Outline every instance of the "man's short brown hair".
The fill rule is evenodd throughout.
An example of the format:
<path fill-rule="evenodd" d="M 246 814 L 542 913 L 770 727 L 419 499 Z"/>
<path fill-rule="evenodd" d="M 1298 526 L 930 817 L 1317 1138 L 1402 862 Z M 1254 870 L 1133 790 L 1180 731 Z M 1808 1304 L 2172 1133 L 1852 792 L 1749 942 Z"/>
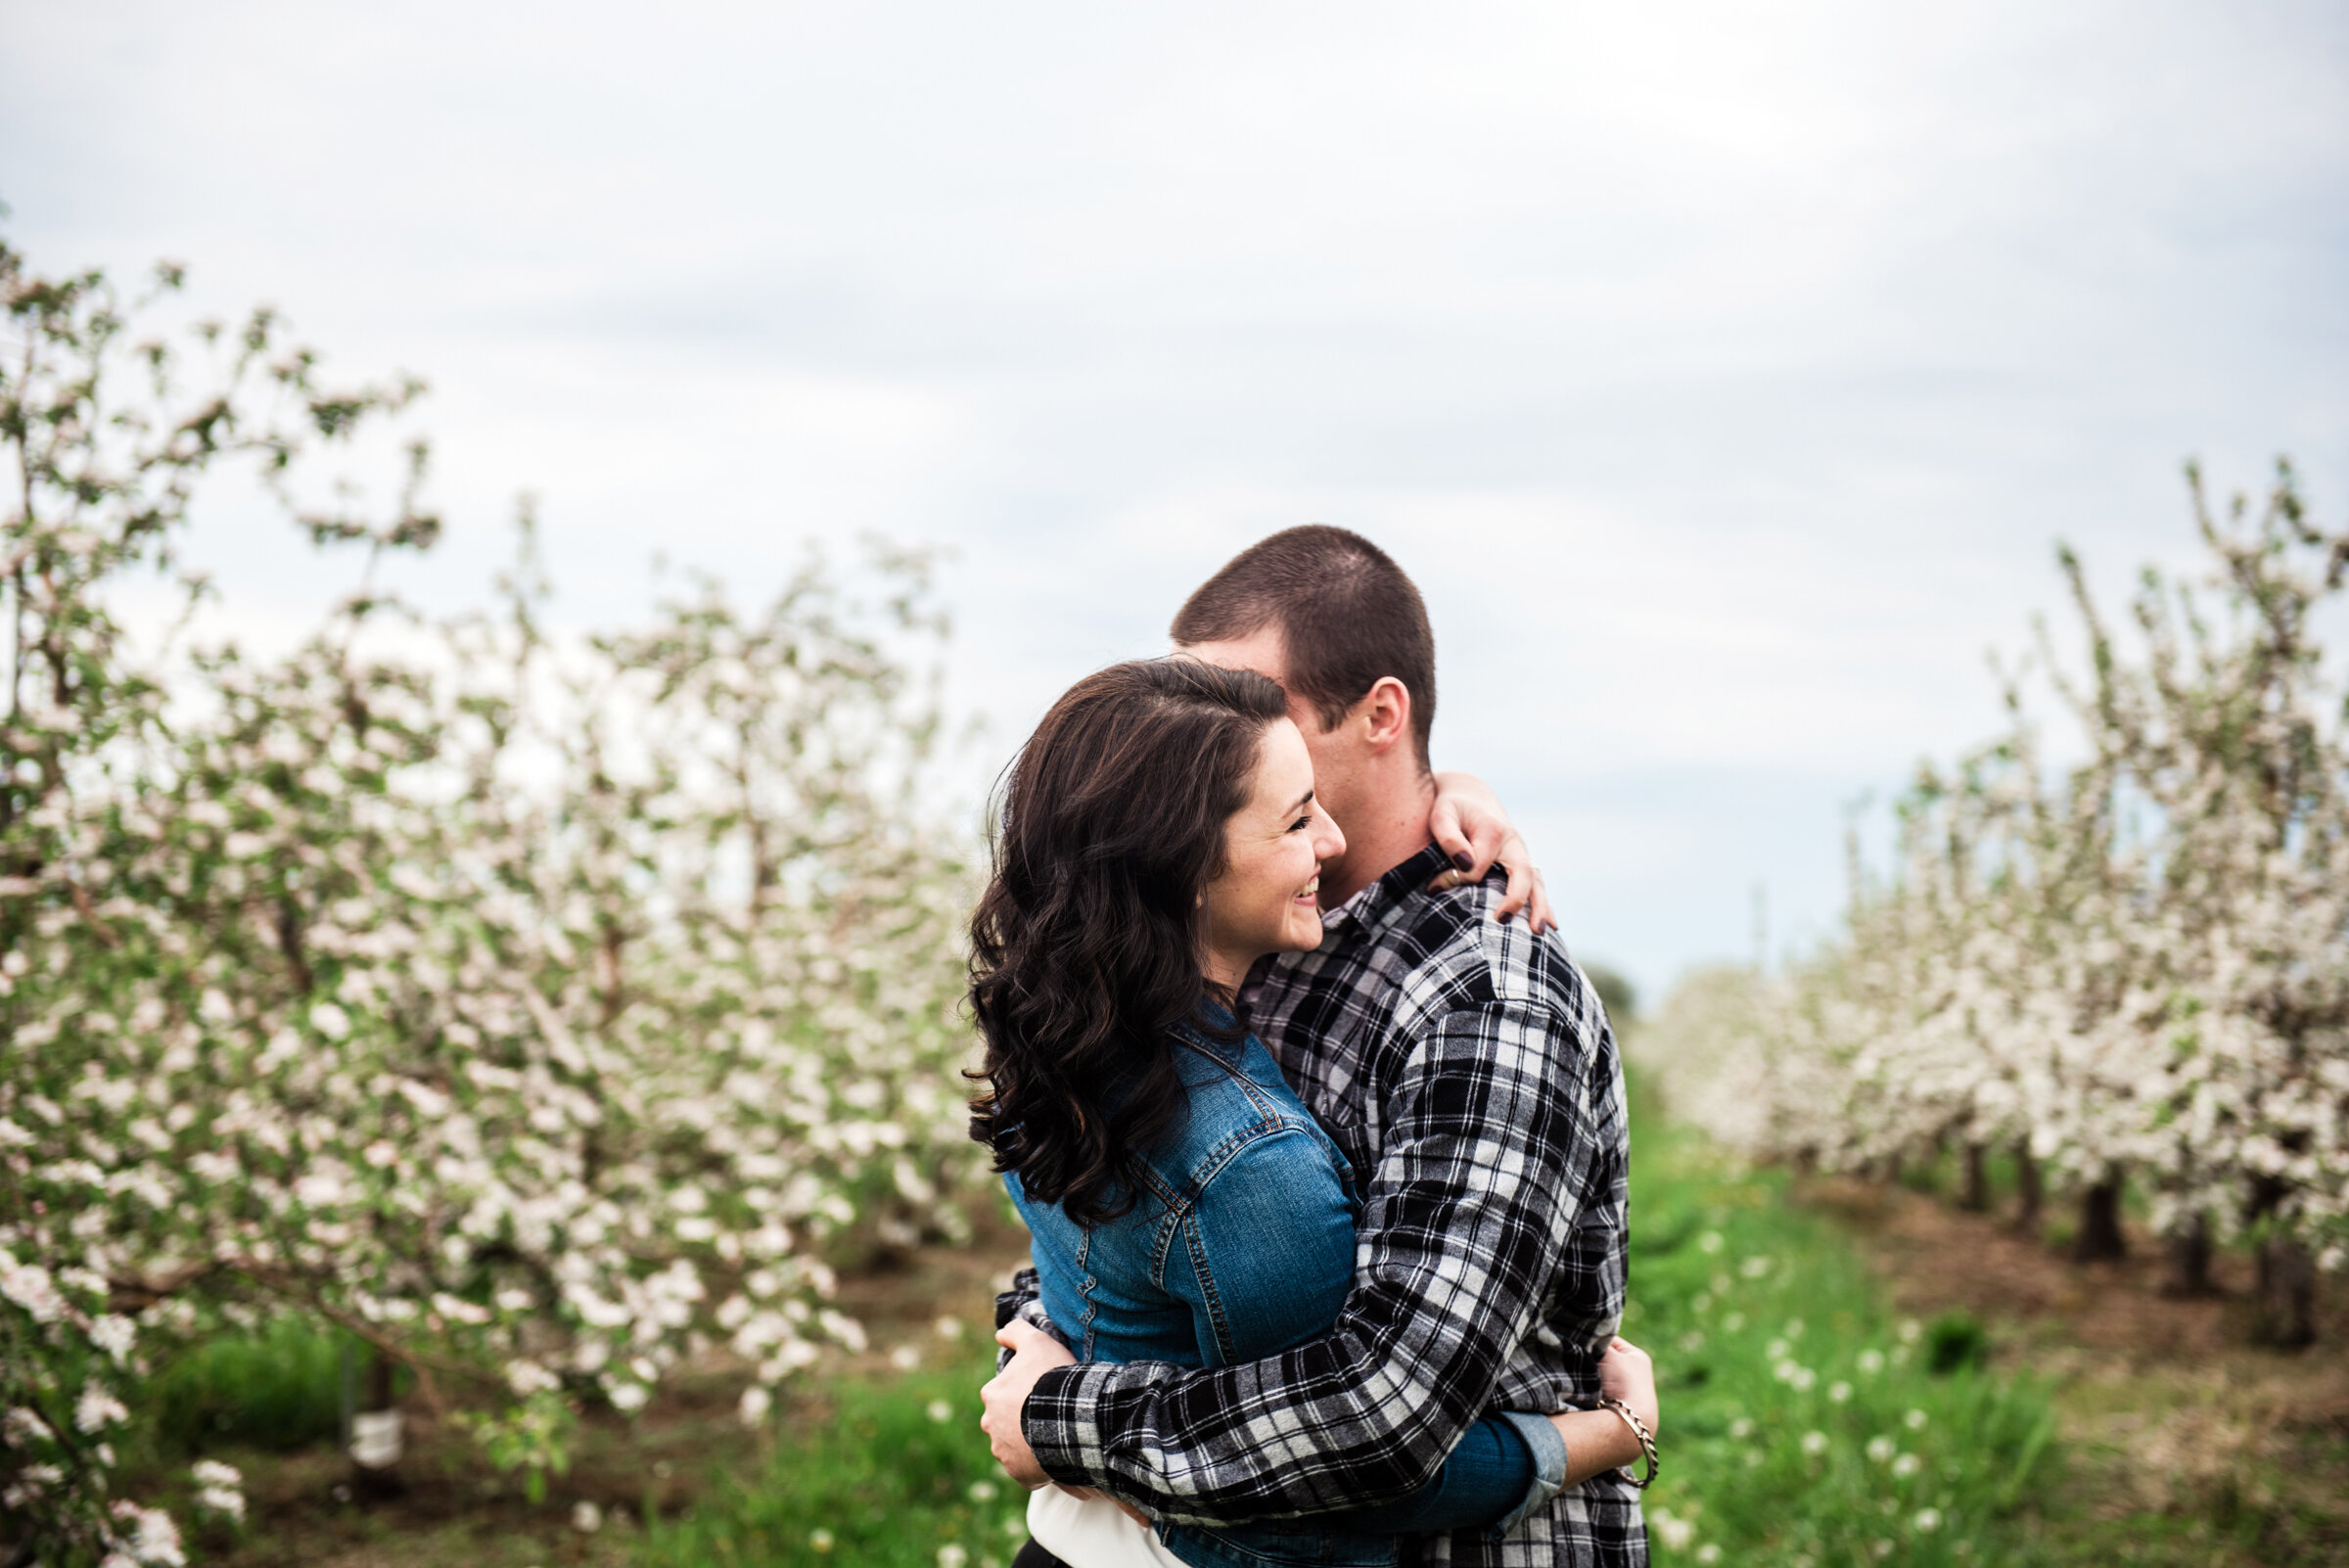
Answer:
<path fill-rule="evenodd" d="M 1425 769 L 1436 700 L 1434 642 L 1428 616 L 1417 588 L 1396 563 L 1368 539 L 1341 528 L 1313 524 L 1274 533 L 1241 552 L 1197 589 L 1177 612 L 1170 631 L 1177 646 L 1241 639 L 1277 625 L 1285 645 L 1287 683 L 1292 692 L 1313 704 L 1325 729 L 1335 726 L 1380 678 L 1393 676 L 1408 690 L 1417 759 Z"/>

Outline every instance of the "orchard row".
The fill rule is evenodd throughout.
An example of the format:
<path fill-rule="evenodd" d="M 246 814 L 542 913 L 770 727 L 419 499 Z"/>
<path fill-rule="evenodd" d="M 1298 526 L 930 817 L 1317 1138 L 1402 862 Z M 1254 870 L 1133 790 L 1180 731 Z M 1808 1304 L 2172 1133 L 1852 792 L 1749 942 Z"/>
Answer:
<path fill-rule="evenodd" d="M 2193 491 L 2210 569 L 2199 582 L 2145 574 L 2124 633 L 2100 615 L 2071 555 L 2063 556 L 2087 647 L 2086 673 L 2070 677 L 2044 633 L 2040 645 L 2066 720 L 2050 735 L 2009 683 L 2010 732 L 1947 767 L 1927 766 L 1902 805 L 1896 872 L 1872 883 L 1857 870 L 1850 918 L 1840 938 L 1776 976 L 1722 969 L 1686 981 L 1645 1037 L 1646 1049 L 1680 1108 L 1724 1139 L 1765 1155 L 1875 1172 L 1954 1152 L 1978 1206 L 1990 1153 L 2011 1152 L 2027 1210 L 2045 1193 L 2078 1203 L 2081 1257 L 2119 1250 L 2124 1190 L 2135 1189 L 2184 1286 L 2200 1285 L 2213 1246 L 2245 1241 L 2258 1251 L 2263 1332 L 2287 1343 L 2312 1335 L 2315 1276 L 2349 1260 L 2349 690 L 2318 635 L 2342 620 L 2349 535 L 2312 524 L 2286 468 L 2264 504 L 2214 517 Z"/>
<path fill-rule="evenodd" d="M 640 626 L 599 637 L 550 637 L 529 540 L 492 612 L 438 624 L 362 585 L 289 653 L 261 658 L 184 629 L 215 623 L 204 581 L 178 559 L 192 502 L 221 475 L 283 503 L 316 543 L 381 561 L 433 542 L 418 444 L 376 515 L 319 474 L 359 465 L 417 389 L 330 390 L 268 314 L 145 341 L 104 278 L 41 279 L 0 248 L 0 290 L 14 341 L 0 360 L 0 440 L 12 462 L 0 564 L 7 685 L 0 766 L 0 1517 L 46 1561 L 177 1562 L 181 1521 L 113 1485 L 142 1378 L 177 1346 L 230 1321 L 292 1309 L 373 1346 L 372 1405 L 388 1407 L 394 1364 L 465 1416 L 499 1463 L 559 1467 L 569 1423 L 587 1403 L 631 1409 L 685 1357 L 725 1353 L 754 1379 L 745 1416 L 765 1410 L 764 1389 L 861 1330 L 832 1307 L 822 1245 L 846 1226 L 897 1245 L 962 1224 L 945 1193 L 976 1174 L 960 1078 L 969 1038 L 957 1016 L 968 837 L 931 813 L 935 694 L 909 672 L 941 634 L 915 559 L 880 563 L 873 609 L 812 565 L 762 614 L 743 616 L 700 583 Z M 235 1474 L 209 1463 L 196 1476 L 198 1508 L 241 1509 Z M 396 1416 L 361 1419 L 373 1458 L 396 1452 Z M 159 590 L 190 612 L 166 637 Z"/>

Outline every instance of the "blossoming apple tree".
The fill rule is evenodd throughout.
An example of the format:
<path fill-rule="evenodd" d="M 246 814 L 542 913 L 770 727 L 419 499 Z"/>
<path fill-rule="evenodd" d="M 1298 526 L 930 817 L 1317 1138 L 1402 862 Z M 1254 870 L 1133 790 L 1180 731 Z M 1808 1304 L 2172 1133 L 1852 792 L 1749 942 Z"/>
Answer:
<path fill-rule="evenodd" d="M 1984 1151 L 2012 1147 L 2033 1212 L 2043 1185 L 2078 1199 L 2080 1256 L 2116 1252 L 2123 1182 L 2139 1185 L 2183 1289 L 2200 1286 L 2213 1244 L 2247 1235 L 2258 1251 L 2263 1332 L 2289 1343 L 2312 1334 L 2314 1269 L 2349 1262 L 2349 688 L 2318 636 L 2349 600 L 2349 533 L 2312 523 L 2287 467 L 2265 501 L 2215 517 L 2193 491 L 2211 569 L 2199 583 L 2145 574 L 2125 638 L 2101 615 L 2073 557 L 2062 557 L 2089 651 L 2086 673 L 2066 678 L 2046 638 L 2048 669 L 2084 743 L 2080 760 L 2058 768 L 2011 681 L 2011 732 L 1950 767 L 1927 766 L 1903 804 L 1898 872 L 1885 886 L 1857 885 L 1844 936 L 1773 981 L 1727 971 L 1687 988 L 1650 1033 L 1648 1051 L 1688 1112 L 1753 1149 L 1875 1170 L 1953 1145 L 1963 1157 L 1968 1200 L 1981 1202 Z"/>
<path fill-rule="evenodd" d="M 377 511 L 319 476 L 400 419 L 415 384 L 336 391 L 270 314 L 151 339 L 102 275 L 45 279 L 1 248 L 0 439 L 13 462 L 0 540 L 8 683 L 0 761 L 0 1518 L 47 1561 L 179 1562 L 173 1515 L 115 1490 L 117 1449 L 146 1373 L 219 1319 L 289 1309 L 340 1326 L 469 1424 L 502 1462 L 560 1466 L 567 1424 L 590 1401 L 632 1411 L 684 1357 L 721 1345 L 750 1375 L 746 1414 L 765 1409 L 763 1390 L 860 1330 L 835 1310 L 815 1240 L 853 1223 L 896 1243 L 961 1225 L 948 1192 L 973 1170 L 959 1091 L 963 838 L 933 809 L 936 694 L 907 671 L 921 643 L 942 634 L 918 557 L 882 563 L 888 601 L 868 610 L 814 562 L 756 616 L 701 582 L 636 628 L 576 640 L 543 630 L 544 586 L 528 547 L 491 611 L 436 625 L 362 584 L 290 656 L 264 658 L 196 637 L 207 585 L 181 559 L 191 504 L 213 477 L 242 468 L 319 543 L 377 560 L 434 542 L 420 443 Z M 199 1509 L 241 1510 L 235 1473 L 209 1462 L 191 1477 Z"/>

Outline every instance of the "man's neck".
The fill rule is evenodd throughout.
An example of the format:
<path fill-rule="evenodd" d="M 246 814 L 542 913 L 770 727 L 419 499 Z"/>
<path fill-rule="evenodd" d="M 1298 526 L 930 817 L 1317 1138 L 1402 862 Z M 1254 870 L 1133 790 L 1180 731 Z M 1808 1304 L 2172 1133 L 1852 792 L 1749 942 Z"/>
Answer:
<path fill-rule="evenodd" d="M 1337 907 L 1430 843 L 1429 821 L 1435 797 L 1433 774 L 1415 771 L 1357 807 L 1350 815 L 1355 819 L 1340 823 L 1347 839 L 1347 853 L 1334 873 L 1325 868 L 1321 893 L 1323 907 Z"/>

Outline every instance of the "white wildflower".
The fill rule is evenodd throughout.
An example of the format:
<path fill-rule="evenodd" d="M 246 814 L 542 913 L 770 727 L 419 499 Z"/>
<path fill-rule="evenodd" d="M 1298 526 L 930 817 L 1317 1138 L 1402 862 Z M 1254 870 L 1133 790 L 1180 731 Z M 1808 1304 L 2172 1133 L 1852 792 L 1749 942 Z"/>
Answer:
<path fill-rule="evenodd" d="M 1692 1521 L 1681 1518 L 1665 1508 L 1659 1507 L 1649 1512 L 1647 1522 L 1658 1540 L 1669 1549 L 1677 1551 L 1685 1549 L 1693 1541 L 1695 1527 Z"/>

